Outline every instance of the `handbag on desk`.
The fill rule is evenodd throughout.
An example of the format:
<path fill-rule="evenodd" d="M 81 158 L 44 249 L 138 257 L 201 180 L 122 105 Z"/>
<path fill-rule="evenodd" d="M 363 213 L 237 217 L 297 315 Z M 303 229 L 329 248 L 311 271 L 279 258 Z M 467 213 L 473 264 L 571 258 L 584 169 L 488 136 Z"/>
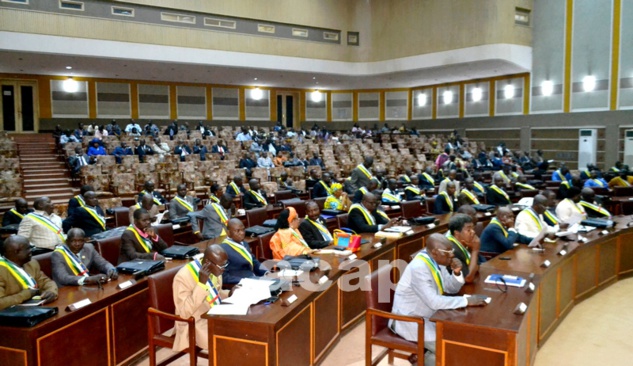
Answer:
<path fill-rule="evenodd" d="M 17 305 L 1 310 L 0 311 L 0 325 L 6 326 L 25 327 L 31 327 L 57 314 L 58 312 L 58 307 L 41 307 L 21 306 Z"/>
<path fill-rule="evenodd" d="M 333 231 L 333 245 L 344 248 L 353 252 L 360 250 L 361 242 L 361 235 L 351 234 L 338 229 Z"/>

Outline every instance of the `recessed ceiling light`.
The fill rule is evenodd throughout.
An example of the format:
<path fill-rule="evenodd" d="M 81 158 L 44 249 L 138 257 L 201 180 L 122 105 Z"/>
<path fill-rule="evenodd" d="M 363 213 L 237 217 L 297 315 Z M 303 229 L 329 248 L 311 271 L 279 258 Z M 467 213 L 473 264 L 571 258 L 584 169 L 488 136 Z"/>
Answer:
<path fill-rule="evenodd" d="M 253 79 L 256 81 L 259 79 L 256 77 Z"/>
<path fill-rule="evenodd" d="M 66 66 L 67 71 L 68 70 L 71 70 L 72 68 L 72 66 Z"/>
<path fill-rule="evenodd" d="M 317 77 L 313 77 L 313 80 L 317 79 L 315 78 Z"/>

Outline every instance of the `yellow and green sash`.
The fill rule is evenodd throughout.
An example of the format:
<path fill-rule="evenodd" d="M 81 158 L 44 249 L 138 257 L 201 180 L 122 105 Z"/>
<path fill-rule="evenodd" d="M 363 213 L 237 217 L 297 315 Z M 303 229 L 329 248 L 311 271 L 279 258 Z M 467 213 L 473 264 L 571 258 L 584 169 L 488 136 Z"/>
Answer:
<path fill-rule="evenodd" d="M 102 216 L 94 209 L 87 206 L 83 206 L 82 208 L 92 217 L 99 223 L 103 230 L 107 229 L 106 228 L 106 219 Z"/>
<path fill-rule="evenodd" d="M 540 219 L 538 215 L 532 208 L 528 208 L 524 210 L 530 217 L 534 222 L 540 231 L 543 227 Z"/>
<path fill-rule="evenodd" d="M 306 216 L 306 218 L 305 219 L 316 227 L 322 235 L 326 241 L 330 241 L 334 239 L 333 238 L 332 236 L 327 229 L 327 228 L 318 222 L 310 219 Z"/>
<path fill-rule="evenodd" d="M 191 204 L 185 199 L 180 198 L 179 196 L 175 196 L 174 199 L 175 200 L 182 206 L 190 212 L 193 212 L 194 210 L 193 205 Z"/>
<path fill-rule="evenodd" d="M 24 289 L 30 289 L 28 288 L 34 289 L 38 287 L 38 286 L 34 278 L 29 275 L 24 269 L 16 265 L 10 261 L 4 258 L 0 258 L 0 267 L 6 268 L 9 273 L 13 276 L 22 287 Z"/>
<path fill-rule="evenodd" d="M 422 174 L 427 181 L 432 185 L 434 186 L 435 184 L 435 180 L 427 173 L 426 172 L 422 173 Z"/>
<path fill-rule="evenodd" d="M 224 210 L 222 206 L 216 203 L 211 203 L 211 205 L 214 209 L 220 219 L 223 226 L 224 226 L 220 235 L 220 236 L 224 236 L 226 235 L 226 231 L 225 229 L 227 225 L 228 217 Z"/>
<path fill-rule="evenodd" d="M 531 185 L 523 183 L 517 182 L 516 181 L 516 186 L 517 186 L 524 189 L 529 190 L 535 190 L 536 188 Z"/>
<path fill-rule="evenodd" d="M 153 246 L 151 239 L 141 236 L 136 227 L 132 224 L 126 230 L 132 232 L 137 240 L 145 251 L 146 253 L 150 253 Z"/>
<path fill-rule="evenodd" d="M 62 243 L 65 242 L 65 238 L 63 234 L 62 233 L 62 229 L 60 228 L 54 223 L 49 219 L 41 215 L 35 213 L 31 213 L 26 216 L 30 217 L 35 221 L 39 223 L 51 231 L 56 234 Z"/>
<path fill-rule="evenodd" d="M 580 206 L 573 202 L 573 200 L 572 200 L 568 198 L 564 199 L 567 200 L 577 212 L 584 215 L 585 213 L 581 207 L 582 206 Z"/>
<path fill-rule="evenodd" d="M 519 174 L 516 172 L 511 172 L 511 176 L 516 179 L 520 178 L 519 177 Z"/>
<path fill-rule="evenodd" d="M 461 190 L 461 193 L 468 197 L 468 198 L 472 203 L 473 204 L 480 204 L 479 200 L 478 200 L 477 196 L 465 188 Z"/>
<path fill-rule="evenodd" d="M 144 195 L 149 194 L 151 195 L 155 204 L 160 206 L 161 205 L 162 205 L 161 201 L 152 194 L 149 193 L 144 190 L 143 189 L 140 193 L 141 197 L 141 200 Z"/>
<path fill-rule="evenodd" d="M 223 242 L 223 243 L 228 245 L 239 254 L 250 264 L 251 268 L 253 268 L 253 260 L 251 256 L 248 251 L 244 248 L 244 246 L 234 241 L 230 238 L 227 237 Z"/>
<path fill-rule="evenodd" d="M 64 259 L 66 263 L 71 270 L 75 276 L 82 276 L 86 277 L 90 274 L 84 263 L 71 251 L 64 245 L 60 245 L 55 248 L 55 252 L 60 253 Z"/>
<path fill-rule="evenodd" d="M 547 209 L 544 213 L 544 216 L 548 218 L 554 225 L 556 225 L 558 224 L 558 220 L 557 217 L 548 210 Z"/>
<path fill-rule="evenodd" d="M 506 176 L 504 172 L 500 170 L 499 172 L 498 170 L 499 175 L 502 177 L 505 182 L 507 182 L 511 180 Z"/>
<path fill-rule="evenodd" d="M 209 289 L 209 293 L 206 298 L 207 303 L 212 307 L 221 304 L 221 300 L 217 289 L 218 281 L 216 277 L 212 274 L 209 274 L 209 278 L 206 284 L 208 285 Z M 186 265 L 186 266 L 194 279 L 197 283 L 199 280 L 199 272 L 201 265 L 199 261 L 196 259 Z"/>
<path fill-rule="evenodd" d="M 450 197 L 446 191 L 444 191 L 439 194 L 442 195 L 444 197 L 447 204 L 449 206 L 450 212 L 452 212 L 454 211 L 452 198 Z"/>
<path fill-rule="evenodd" d="M 481 193 L 485 193 L 485 189 L 484 188 L 481 184 L 477 182 L 473 182 L 474 187 L 478 189 Z"/>
<path fill-rule="evenodd" d="M 368 193 L 368 189 L 365 187 L 360 187 L 359 189 L 363 195 L 367 194 Z"/>
<path fill-rule="evenodd" d="M 599 213 L 604 216 L 611 216 L 611 214 L 605 209 L 601 207 L 585 201 L 580 201 L 579 203 L 580 205 L 595 211 Z"/>
<path fill-rule="evenodd" d="M 80 195 L 76 195 L 74 198 L 76 199 L 80 206 L 80 207 L 84 207 L 85 206 L 85 202 L 83 197 Z"/>
<path fill-rule="evenodd" d="M 409 183 L 411 183 L 411 180 L 408 175 L 407 176 L 406 174 L 402 176 L 402 177 L 404 181 L 404 182 Z"/>
<path fill-rule="evenodd" d="M 301 242 L 306 248 L 310 248 L 306 241 L 298 234 L 296 233 L 294 229 L 290 229 L 291 231 L 292 236 L 293 236 Z"/>
<path fill-rule="evenodd" d="M 25 216 L 21 214 L 14 208 L 10 209 L 9 211 L 21 219 L 25 218 L 23 217 Z"/>
<path fill-rule="evenodd" d="M 209 194 L 209 197 L 210 201 L 214 202 L 215 203 L 220 203 L 220 199 L 213 194 Z"/>
<path fill-rule="evenodd" d="M 258 201 L 265 205 L 267 205 L 268 204 L 265 198 L 263 197 L 257 192 L 253 190 L 249 190 L 255 197 Z"/>
<path fill-rule="evenodd" d="M 439 295 L 443 295 L 444 291 L 443 281 L 439 267 L 433 258 L 432 259 L 424 249 L 416 255 L 416 259 L 422 260 L 426 264 L 429 269 L 438 288 Z"/>
<path fill-rule="evenodd" d="M 464 255 L 466 259 L 466 265 L 469 265 L 471 260 L 471 256 L 467 249 L 449 232 L 446 234 L 446 238 L 448 239 L 457 246 Z"/>
<path fill-rule="evenodd" d="M 599 179 L 592 179 L 592 180 L 596 185 L 600 187 L 604 187 L 603 181 L 602 183 Z"/>
<path fill-rule="evenodd" d="M 239 188 L 235 183 L 236 182 L 231 182 L 229 185 L 229 186 L 233 191 L 234 189 L 235 195 L 239 195 L 241 192 Z"/>
<path fill-rule="evenodd" d="M 565 176 L 564 176 L 560 170 L 556 170 L 553 174 L 559 175 L 557 176 L 559 177 L 561 182 L 567 180 Z"/>
<path fill-rule="evenodd" d="M 499 222 L 497 218 L 493 218 L 490 222 L 490 224 L 493 224 L 498 226 L 502 231 L 504 235 L 504 237 L 508 238 L 508 233 L 501 222 Z"/>
<path fill-rule="evenodd" d="M 405 191 L 409 191 L 413 193 L 413 194 L 417 196 L 421 195 L 421 190 L 419 188 L 411 186 L 407 186 L 406 188 L 405 186 Z"/>
<path fill-rule="evenodd" d="M 566 188 L 570 188 L 570 183 L 566 180 L 565 180 L 561 182 L 561 186 L 565 186 Z"/>
<path fill-rule="evenodd" d="M 328 186 L 324 181 L 320 180 L 319 181 L 318 183 L 322 185 L 326 191 L 328 195 L 332 195 L 332 192 L 330 187 L 328 187 Z"/>
<path fill-rule="evenodd" d="M 371 173 L 365 168 L 363 164 L 359 164 L 357 167 L 358 169 L 366 175 L 368 179 L 371 179 L 372 177 Z"/>
<path fill-rule="evenodd" d="M 510 201 L 510 199 L 507 193 L 495 185 L 492 185 L 489 187 L 499 194 L 505 197 L 505 198 L 509 203 Z"/>
<path fill-rule="evenodd" d="M 382 199 L 388 202 L 393 203 L 398 203 L 400 202 L 400 198 L 392 194 L 386 192 L 386 189 L 382 194 Z"/>
<path fill-rule="evenodd" d="M 614 166 L 613 168 L 612 166 L 610 170 L 613 172 L 620 172 L 620 169 L 619 169 Z"/>
<path fill-rule="evenodd" d="M 361 210 L 360 211 L 364 217 L 367 223 L 371 225 L 376 225 L 376 223 L 375 219 L 371 213 L 363 206 L 360 204 L 352 204 L 350 208 L 349 213 L 353 212 L 351 211 L 355 209 Z"/>

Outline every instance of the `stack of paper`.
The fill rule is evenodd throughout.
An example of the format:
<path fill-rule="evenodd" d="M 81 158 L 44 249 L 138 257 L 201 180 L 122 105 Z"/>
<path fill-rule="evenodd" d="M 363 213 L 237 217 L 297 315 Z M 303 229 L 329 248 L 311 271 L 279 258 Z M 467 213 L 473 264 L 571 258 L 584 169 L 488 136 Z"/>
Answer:
<path fill-rule="evenodd" d="M 231 297 L 223 300 L 220 305 L 215 305 L 209 310 L 208 314 L 213 315 L 246 315 L 250 306 L 271 297 L 270 286 L 274 281 L 243 278 L 237 286 Z"/>

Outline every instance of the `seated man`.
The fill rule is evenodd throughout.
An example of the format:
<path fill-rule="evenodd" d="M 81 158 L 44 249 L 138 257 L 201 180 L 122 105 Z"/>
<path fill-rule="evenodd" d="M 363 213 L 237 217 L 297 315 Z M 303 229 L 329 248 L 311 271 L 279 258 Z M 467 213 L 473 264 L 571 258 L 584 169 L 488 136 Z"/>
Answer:
<path fill-rule="evenodd" d="M 590 174 L 591 174 L 591 177 L 584 182 L 584 187 L 589 188 L 608 188 L 608 183 L 603 178 L 599 177 L 598 172 L 597 170 L 592 170 Z"/>
<path fill-rule="evenodd" d="M 155 153 L 159 155 L 161 161 L 163 160 L 165 156 L 170 154 L 170 149 L 169 145 L 165 142 L 164 141 L 163 143 L 159 137 L 155 137 L 154 139 L 154 143 L 152 147 Z"/>
<path fill-rule="evenodd" d="M 508 164 L 504 164 L 502 168 L 502 170 L 499 170 L 494 173 L 492 177 L 492 182 L 497 182 L 497 178 L 501 178 L 503 182 L 499 186 L 499 187 L 506 186 L 510 186 L 512 182 L 513 178 L 511 175 L 511 166 Z"/>
<path fill-rule="evenodd" d="M 238 175 L 234 176 L 233 181 L 228 185 L 226 189 L 226 193 L 230 194 L 233 198 L 237 196 L 242 195 L 246 193 L 246 191 L 243 185 L 243 180 L 241 175 Z"/>
<path fill-rule="evenodd" d="M 200 316 L 205 314 L 214 306 L 220 304 L 222 299 L 228 298 L 228 291 L 222 289 L 222 274 L 229 264 L 227 253 L 220 245 L 214 244 L 206 248 L 202 261 L 195 260 L 190 262 L 181 268 L 173 279 L 173 296 L 176 315 L 183 318 L 195 317 L 195 333 L 196 345 L 203 349 L 209 349 L 207 320 Z M 183 322 L 175 322 L 175 337 L 173 351 L 178 352 L 184 350 L 189 346 L 188 325 Z"/>
<path fill-rule="evenodd" d="M 626 172 L 621 172 L 610 180 L 609 179 L 608 186 L 609 188 L 620 187 L 631 187 L 631 184 L 627 181 L 628 173 Z"/>
<path fill-rule="evenodd" d="M 120 146 L 117 147 L 113 150 L 112 155 L 116 157 L 115 158 L 117 164 L 121 164 L 123 156 L 132 155 L 134 154 L 132 148 L 128 147 L 126 142 L 121 142 Z"/>
<path fill-rule="evenodd" d="M 478 270 L 478 261 L 480 242 L 475 233 L 473 219 L 467 214 L 458 213 L 450 218 L 448 226 L 449 230 L 446 235 L 447 239 L 452 243 L 455 257 L 461 261 L 462 265 L 462 271 L 466 282 L 472 283 Z"/>
<path fill-rule="evenodd" d="M 206 154 L 208 154 L 208 150 L 206 146 L 202 144 L 200 139 L 196 139 L 193 148 L 193 154 L 198 154 L 200 157 L 200 161 L 206 161 Z"/>
<path fill-rule="evenodd" d="M 145 162 L 145 156 L 148 155 L 154 155 L 154 150 L 148 145 L 146 143 L 145 139 L 140 139 L 139 144 L 136 148 L 136 153 L 139 157 L 139 161 L 141 162 Z"/>
<path fill-rule="evenodd" d="M 158 253 L 168 247 L 167 243 L 157 235 L 155 230 L 151 225 L 151 220 L 149 212 L 142 208 L 134 211 L 134 221 L 123 233 L 121 237 L 121 250 L 118 263 L 139 259 L 161 260 L 165 258 Z"/>
<path fill-rule="evenodd" d="M 374 233 L 393 226 L 397 223 L 398 219 L 389 219 L 386 213 L 378 209 L 378 202 L 376 196 L 372 193 L 368 192 L 363 197 L 361 203 L 352 205 L 349 211 L 348 222 L 348 228 L 357 233 Z"/>
<path fill-rule="evenodd" d="M 446 185 L 446 190 L 442 191 L 436 196 L 435 203 L 435 214 L 446 214 L 454 212 L 456 207 L 456 202 L 454 196 L 456 189 L 455 182 L 448 182 Z"/>
<path fill-rule="evenodd" d="M 277 181 L 279 189 L 280 190 L 289 190 L 293 192 L 297 192 L 299 191 L 293 184 L 293 180 L 288 177 L 288 173 L 283 171 Z"/>
<path fill-rule="evenodd" d="M 87 153 L 88 156 L 93 157 L 91 156 L 107 155 L 105 148 L 101 146 L 98 140 L 93 140 L 92 142 L 92 146 L 89 147 Z"/>
<path fill-rule="evenodd" d="M 411 178 L 414 176 L 411 170 L 412 169 L 406 168 L 404 174 L 399 177 L 400 181 L 405 184 L 411 184 L 412 182 Z"/>
<path fill-rule="evenodd" d="M 456 192 L 459 192 L 460 188 L 460 182 L 456 180 L 457 170 L 453 169 L 448 172 L 448 176 L 441 181 L 439 185 L 438 192 L 439 193 L 446 191 L 447 187 L 447 184 L 451 182 L 454 183 Z"/>
<path fill-rule="evenodd" d="M 310 169 L 309 173 L 309 177 L 306 180 L 306 189 L 308 189 L 312 188 L 318 183 L 319 179 L 319 175 L 316 169 Z"/>
<path fill-rule="evenodd" d="M 169 219 L 172 220 L 180 218 L 185 217 L 190 213 L 196 211 L 196 206 L 195 199 L 191 196 L 186 195 L 187 191 L 187 187 L 186 184 L 180 184 L 177 186 L 177 190 L 176 194 L 169 204 Z"/>
<path fill-rule="evenodd" d="M 556 224 L 551 226 L 544 220 L 543 215 L 547 208 L 548 198 L 541 194 L 534 196 L 532 206 L 521 211 L 517 216 L 515 222 L 515 228 L 519 234 L 529 237 L 536 237 L 544 230 L 546 230 L 548 234 L 553 234 L 557 232 L 559 228 Z"/>
<path fill-rule="evenodd" d="M 19 304 L 31 299 L 35 296 L 39 296 L 48 303 L 53 301 L 57 298 L 58 290 L 56 284 L 41 271 L 39 263 L 34 259 L 33 261 L 28 239 L 19 235 L 13 235 L 6 239 L 3 245 L 0 260 L 0 310 Z"/>
<path fill-rule="evenodd" d="M 20 224 L 18 230 L 18 235 L 25 237 L 33 246 L 40 248 L 52 250 L 58 245 L 62 245 L 66 241 L 62 228 L 62 219 L 57 215 L 53 213 L 54 209 L 52 202 L 48 197 L 36 198 L 33 205 L 35 211 L 26 215 Z"/>
<path fill-rule="evenodd" d="M 325 221 L 320 216 L 320 210 L 318 204 L 313 201 L 308 201 L 306 204 L 306 212 L 307 216 L 299 226 L 299 230 L 305 241 L 306 241 L 310 248 L 315 249 L 323 248 L 333 244 L 333 237 L 327 228 Z"/>
<path fill-rule="evenodd" d="M 445 296 L 445 294 L 456 294 L 465 283 L 462 272 L 462 263 L 453 254 L 452 243 L 438 232 L 428 237 L 426 248 L 420 252 L 416 256 L 406 268 L 396 286 L 392 311 L 395 314 L 420 317 L 424 318 L 424 340 L 417 339 L 418 331 L 416 323 L 389 320 L 389 327 L 398 335 L 409 341 L 415 342 L 424 341 L 424 346 L 428 351 L 424 356 L 425 365 L 435 365 L 436 329 L 435 323 L 430 321 L 431 316 L 438 310 L 462 308 L 468 306 L 476 306 L 485 305 L 484 300 L 479 297 Z M 449 274 L 447 267 L 451 267 L 453 275 Z"/>
<path fill-rule="evenodd" d="M 52 276 L 58 286 L 78 285 L 78 286 L 102 283 L 106 282 L 108 278 L 113 279 L 118 279 L 118 273 L 116 268 L 99 254 L 91 243 L 86 243 L 86 237 L 84 231 L 78 228 L 74 228 L 69 230 L 67 237 L 66 244 L 57 247 L 51 256 Z M 100 274 L 90 275 L 90 271 Z"/>
<path fill-rule="evenodd" d="M 425 194 L 423 190 L 419 186 L 419 179 L 417 175 L 412 175 L 410 178 L 410 183 L 405 187 L 404 191 L 405 195 L 405 199 L 408 201 L 413 200 L 419 200 L 423 201 L 425 198 Z"/>
<path fill-rule="evenodd" d="M 95 192 L 90 191 L 85 193 L 84 197 L 85 201 L 85 205 L 76 209 L 71 216 L 68 216 L 62 223 L 63 228 L 66 233 L 72 228 L 78 228 L 82 229 L 87 237 L 91 237 L 95 234 L 100 233 L 106 230 L 106 221 L 104 212 L 98 204 L 98 200 Z"/>
<path fill-rule="evenodd" d="M 4 214 L 2 222 L 2 226 L 5 227 L 9 225 L 19 225 L 23 219 L 25 215 L 26 215 L 34 211 L 28 208 L 28 202 L 23 198 L 18 198 L 15 202 L 15 207 L 11 209 Z"/>
<path fill-rule="evenodd" d="M 602 207 L 595 202 L 595 194 L 592 188 L 583 188 L 581 191 L 581 198 L 579 205 L 583 207 L 588 217 L 599 218 L 611 218 L 612 214 L 607 210 Z"/>
<path fill-rule="evenodd" d="M 246 210 L 254 208 L 266 207 L 268 204 L 265 193 L 260 191 L 260 185 L 258 179 L 251 179 L 249 182 L 250 189 L 244 194 L 244 205 Z"/>
<path fill-rule="evenodd" d="M 556 181 L 560 182 L 567 181 L 571 180 L 572 176 L 568 168 L 564 166 L 552 173 L 552 181 Z"/>
<path fill-rule="evenodd" d="M 90 157 L 84 153 L 82 148 L 78 146 L 75 149 L 75 155 L 68 158 L 68 162 L 72 169 L 72 174 L 77 175 L 80 171 L 82 166 L 86 166 L 90 164 L 95 164 L 95 157 Z"/>
<path fill-rule="evenodd" d="M 245 233 L 245 227 L 241 220 L 234 218 L 228 221 L 228 234 L 224 241 L 220 244 L 227 254 L 228 258 L 228 266 L 222 275 L 223 284 L 238 284 L 242 278 L 249 278 L 262 276 L 266 274 L 267 270 L 257 259 L 251 252 L 249 244 L 244 241 Z"/>
<path fill-rule="evenodd" d="M 513 248 L 515 243 L 529 244 L 529 247 L 540 247 L 539 241 L 543 238 L 543 234 L 533 238 L 522 235 L 514 228 L 514 215 L 510 208 L 506 207 L 498 207 L 496 218 L 493 218 L 483 231 L 480 239 L 481 243 L 481 251 L 499 254 L 504 252 Z"/>
<path fill-rule="evenodd" d="M 149 212 L 152 222 L 159 213 L 158 205 L 155 204 L 153 196 L 147 194 L 143 196 L 140 202 L 130 206 L 129 211 L 129 221 L 130 223 L 134 221 L 134 212 L 139 209 L 143 208 Z"/>
<path fill-rule="evenodd" d="M 556 215 L 556 211 L 555 213 L 557 202 L 557 197 L 555 192 L 550 190 L 546 190 L 541 193 L 547 198 L 546 209 L 543 214 L 543 218 L 545 222 L 550 226 L 554 226 L 559 225 L 560 221 Z"/>
<path fill-rule="evenodd" d="M 156 205 L 162 205 L 168 202 L 166 200 L 161 193 L 155 190 L 155 186 L 154 182 L 150 180 L 144 183 L 144 189 L 139 193 L 137 197 L 137 201 L 140 202 L 144 195 L 147 194 L 151 195 Z"/>
<path fill-rule="evenodd" d="M 582 205 L 579 204 L 581 196 L 581 189 L 575 186 L 571 186 L 567 191 L 567 198 L 560 201 L 556 207 L 556 215 L 562 223 L 570 224 L 573 222 L 578 222 L 586 218 L 586 213 Z"/>
<path fill-rule="evenodd" d="M 396 205 L 400 203 L 401 199 L 399 195 L 396 191 L 397 187 L 397 181 L 393 178 L 388 180 L 388 187 L 383 191 L 382 196 L 382 203 L 388 205 Z"/>
<path fill-rule="evenodd" d="M 515 189 L 516 191 L 527 190 L 535 190 L 537 189 L 533 186 L 527 183 L 527 178 L 523 175 L 522 175 L 518 177 L 516 182 L 515 183 Z"/>
<path fill-rule="evenodd" d="M 419 175 L 419 177 L 420 187 L 424 190 L 434 190 L 435 188 L 435 180 L 433 176 L 433 170 L 431 167 L 427 167 L 423 173 Z"/>
<path fill-rule="evenodd" d="M 185 144 L 183 140 L 178 140 L 178 144 L 177 145 L 174 149 L 174 155 L 176 155 L 180 157 L 180 162 L 184 162 L 186 156 L 191 154 L 192 152 L 191 148 L 187 145 Z"/>
<path fill-rule="evenodd" d="M 331 189 L 332 179 L 330 173 L 323 173 L 321 179 L 314 185 L 311 198 L 315 198 L 326 197 L 332 194 Z"/>
<path fill-rule="evenodd" d="M 459 206 L 465 205 L 469 205 L 480 204 L 479 198 L 474 185 L 475 182 L 473 178 L 469 177 L 465 179 L 464 186 L 460 192 L 458 198 L 458 202 Z"/>
<path fill-rule="evenodd" d="M 230 217 L 230 210 L 232 203 L 232 197 L 226 193 L 220 197 L 220 203 L 210 202 L 200 211 L 193 212 L 188 214 L 192 228 L 192 232 L 196 235 L 199 240 L 206 240 L 215 238 L 226 235 L 227 223 Z M 203 219 L 203 230 L 199 229 L 198 219 Z"/>
<path fill-rule="evenodd" d="M 353 203 L 360 203 L 362 200 L 364 195 L 369 192 L 373 193 L 380 196 L 380 192 L 376 192 L 377 188 L 378 190 L 379 182 L 375 177 L 372 177 L 369 182 L 369 185 L 366 187 L 361 187 L 355 191 L 352 200 Z"/>
<path fill-rule="evenodd" d="M 487 204 L 498 206 L 512 204 L 508 194 L 504 191 L 503 186 L 503 180 L 500 176 L 494 179 L 494 184 L 490 186 L 487 192 Z"/>
<path fill-rule="evenodd" d="M 85 202 L 84 197 L 85 193 L 90 191 L 94 191 L 94 188 L 90 185 L 83 185 L 80 189 L 80 194 L 75 196 L 68 201 L 67 216 L 72 216 L 77 208 L 85 206 Z"/>

